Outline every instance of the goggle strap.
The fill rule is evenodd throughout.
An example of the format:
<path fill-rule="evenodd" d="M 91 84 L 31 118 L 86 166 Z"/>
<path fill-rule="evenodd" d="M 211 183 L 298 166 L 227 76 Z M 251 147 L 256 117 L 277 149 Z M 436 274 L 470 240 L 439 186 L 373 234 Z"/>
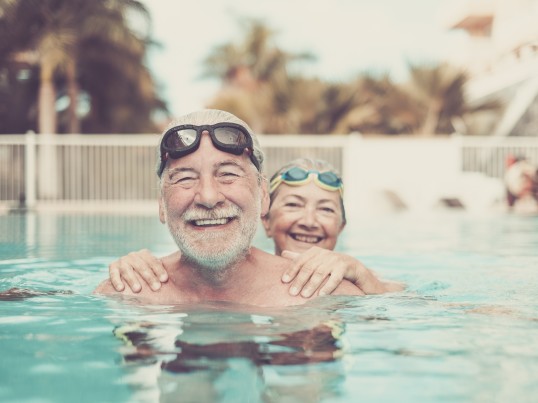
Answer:
<path fill-rule="evenodd" d="M 312 172 L 304 179 L 295 181 L 283 179 L 281 175 L 277 176 L 271 181 L 270 186 L 269 193 L 272 194 L 280 184 L 285 183 L 291 186 L 301 186 L 309 182 L 314 175 L 314 181 L 318 187 L 328 191 L 339 191 L 342 198 L 343 196 L 343 185 L 342 183 L 337 187 L 326 184 L 319 180 L 319 176 Z"/>

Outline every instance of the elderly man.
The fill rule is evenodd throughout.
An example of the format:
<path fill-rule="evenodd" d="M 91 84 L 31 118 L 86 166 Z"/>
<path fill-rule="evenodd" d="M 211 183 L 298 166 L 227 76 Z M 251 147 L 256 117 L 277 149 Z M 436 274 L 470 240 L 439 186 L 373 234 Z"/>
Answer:
<path fill-rule="evenodd" d="M 146 289 L 135 295 L 152 303 L 189 303 L 203 301 L 222 301 L 263 306 L 279 306 L 305 303 L 305 298 L 290 295 L 286 285 L 281 282 L 281 277 L 291 261 L 267 253 L 251 246 L 260 217 L 267 213 L 269 205 L 266 180 L 262 175 L 263 155 L 257 139 L 246 123 L 229 113 L 216 110 L 205 110 L 182 116 L 161 138 L 157 171 L 160 181 L 159 215 L 162 223 L 166 223 L 181 253 L 168 256 L 162 261 L 170 279 L 158 292 Z M 349 282 L 343 281 L 333 294 L 364 295 L 361 290 Z M 108 279 L 95 289 L 97 293 L 107 294 L 116 293 Z"/>

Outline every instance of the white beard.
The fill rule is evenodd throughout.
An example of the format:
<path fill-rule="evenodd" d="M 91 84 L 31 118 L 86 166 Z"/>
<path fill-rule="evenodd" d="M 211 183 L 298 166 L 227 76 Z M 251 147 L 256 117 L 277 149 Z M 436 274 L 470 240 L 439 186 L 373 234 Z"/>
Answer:
<path fill-rule="evenodd" d="M 182 254 L 182 259 L 200 269 L 203 276 L 214 282 L 219 282 L 225 277 L 229 270 L 233 268 L 234 264 L 244 259 L 248 254 L 252 240 L 255 236 L 261 211 L 259 196 L 256 201 L 256 207 L 253 212 L 246 215 L 237 205 L 233 204 L 227 207 L 222 207 L 211 210 L 202 210 L 198 208 L 191 208 L 185 211 L 179 219 L 172 222 L 166 212 L 166 219 L 170 232 Z M 216 219 L 234 216 L 239 225 L 234 224 L 233 231 L 206 231 L 198 233 L 191 231 L 185 230 L 185 223 L 191 221 L 199 219 Z"/>

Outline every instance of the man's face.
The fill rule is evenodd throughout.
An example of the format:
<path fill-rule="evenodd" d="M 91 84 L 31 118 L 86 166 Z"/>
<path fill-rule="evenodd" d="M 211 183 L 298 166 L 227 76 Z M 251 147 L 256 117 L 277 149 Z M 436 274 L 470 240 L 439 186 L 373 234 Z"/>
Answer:
<path fill-rule="evenodd" d="M 228 267 L 245 256 L 250 248 L 262 210 L 267 211 L 268 199 L 265 187 L 258 179 L 257 170 L 245 154 L 237 156 L 217 150 L 213 145 L 208 134 L 203 132 L 199 149 L 193 153 L 176 160 L 170 160 L 162 176 L 162 183 L 160 203 L 160 214 L 161 222 L 166 223 L 184 257 L 201 267 L 217 272 Z"/>

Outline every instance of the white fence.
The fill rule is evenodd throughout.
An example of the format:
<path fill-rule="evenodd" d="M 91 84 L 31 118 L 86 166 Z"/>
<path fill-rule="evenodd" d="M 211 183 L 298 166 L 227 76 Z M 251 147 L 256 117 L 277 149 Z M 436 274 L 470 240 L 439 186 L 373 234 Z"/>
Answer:
<path fill-rule="evenodd" d="M 504 174 L 506 157 L 510 154 L 523 156 L 538 164 L 538 138 L 461 137 L 457 136 L 423 138 L 395 136 L 382 136 L 370 137 L 355 135 L 264 135 L 259 137 L 266 154 L 266 171 L 271 174 L 281 165 L 295 158 L 307 156 L 327 160 L 342 172 L 346 186 L 346 202 L 352 216 L 354 210 L 370 208 L 380 200 L 376 199 L 381 193 L 391 202 L 414 208 L 428 207 L 443 198 L 476 199 L 476 195 L 464 195 L 461 186 L 497 186 L 491 193 L 499 192 L 500 179 Z M 157 185 L 155 172 L 157 135 L 28 135 L 0 136 L 0 208 L 7 210 L 23 206 L 38 209 L 111 210 L 128 211 L 150 208 L 154 212 L 157 193 Z M 474 184 L 468 183 L 471 176 Z M 481 184 L 476 184 L 479 176 Z"/>

